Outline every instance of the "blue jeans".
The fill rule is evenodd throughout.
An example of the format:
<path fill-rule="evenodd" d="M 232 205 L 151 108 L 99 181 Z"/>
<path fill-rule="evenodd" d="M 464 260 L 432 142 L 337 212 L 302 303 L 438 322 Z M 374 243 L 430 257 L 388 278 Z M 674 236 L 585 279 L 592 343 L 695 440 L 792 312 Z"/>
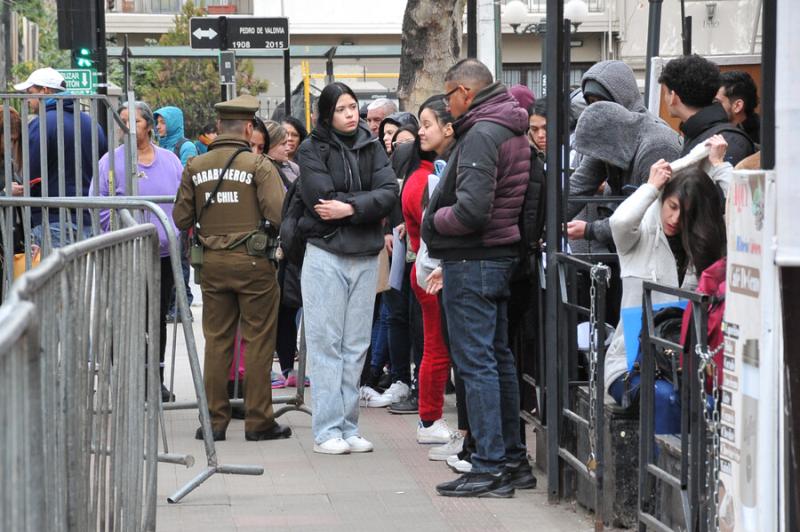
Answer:
<path fill-rule="evenodd" d="M 72 233 L 62 234 L 61 224 L 58 222 L 51 222 L 49 225 L 49 231 L 51 239 L 51 244 L 53 248 L 57 248 L 65 246 L 72 243 L 77 240 L 83 240 L 92 236 L 92 226 L 84 224 L 82 237 L 78 237 L 78 228 L 77 223 L 69 223 L 67 228 Z M 35 243 L 41 247 L 44 239 L 44 225 L 37 225 L 32 228 L 32 236 Z"/>
<path fill-rule="evenodd" d="M 446 314 L 451 356 L 464 382 L 468 417 L 471 434 L 475 440 L 476 449 L 472 456 L 472 472 L 499 473 L 504 463 L 525 460 L 526 450 L 521 441 L 519 416 L 520 402 L 515 358 L 508 345 L 508 318 L 507 309 L 511 271 L 516 261 L 512 258 L 488 260 L 442 261 L 444 283 L 442 295 Z"/>
<path fill-rule="evenodd" d="M 312 429 L 316 443 L 320 444 L 332 438 L 347 438 L 358 434 L 359 394 L 359 383 L 369 345 L 377 282 L 378 257 L 347 256 L 330 253 L 309 243 L 306 248 L 301 277 L 301 286 L 307 351 L 315 381 L 311 389 L 313 404 Z"/>
<path fill-rule="evenodd" d="M 374 374 L 379 374 L 383 369 L 389 359 L 388 337 L 389 325 L 389 309 L 385 302 L 379 303 L 379 313 L 378 318 L 374 321 L 372 329 L 371 357 L 370 364 Z"/>

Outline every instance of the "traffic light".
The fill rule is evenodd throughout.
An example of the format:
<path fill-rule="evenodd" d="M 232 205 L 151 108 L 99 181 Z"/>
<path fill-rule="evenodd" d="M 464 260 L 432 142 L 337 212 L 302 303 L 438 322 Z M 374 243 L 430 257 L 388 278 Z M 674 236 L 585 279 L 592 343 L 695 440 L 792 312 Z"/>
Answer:
<path fill-rule="evenodd" d="M 72 64 L 73 68 L 77 68 L 90 69 L 95 68 L 94 52 L 89 47 L 81 47 L 73 50 L 72 57 Z"/>

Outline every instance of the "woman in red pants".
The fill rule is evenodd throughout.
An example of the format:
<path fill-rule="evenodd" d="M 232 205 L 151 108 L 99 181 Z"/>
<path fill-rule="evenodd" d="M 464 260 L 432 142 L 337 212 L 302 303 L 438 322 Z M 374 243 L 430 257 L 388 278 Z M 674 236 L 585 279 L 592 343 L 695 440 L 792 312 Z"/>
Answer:
<path fill-rule="evenodd" d="M 448 426 L 442 415 L 445 385 L 450 374 L 450 357 L 442 334 L 441 317 L 438 300 L 433 289 L 423 289 L 417 284 L 416 265 L 411 272 L 411 287 L 421 306 L 424 326 L 424 348 L 419 374 L 419 412 L 420 420 L 417 431 L 417 442 L 428 444 L 447 444 L 454 439 L 454 434 Z M 434 164 L 424 159 L 437 159 L 436 166 L 441 173 L 450 148 L 454 141 L 453 119 L 447 110 L 442 96 L 438 95 L 426 100 L 420 109 L 419 147 L 422 161 L 419 166 L 407 179 L 401 197 L 403 214 L 411 249 L 417 254 L 420 244 L 420 230 L 424 207 L 437 181 Z"/>

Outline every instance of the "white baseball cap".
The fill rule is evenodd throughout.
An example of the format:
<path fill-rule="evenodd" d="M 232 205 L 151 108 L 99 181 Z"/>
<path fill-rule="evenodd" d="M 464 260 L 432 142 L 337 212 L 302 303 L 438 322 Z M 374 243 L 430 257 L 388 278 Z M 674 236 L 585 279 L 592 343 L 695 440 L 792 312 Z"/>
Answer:
<path fill-rule="evenodd" d="M 33 86 L 37 86 L 49 88 L 57 90 L 66 90 L 66 83 L 63 76 L 56 70 L 50 67 L 46 67 L 38 69 L 31 73 L 27 80 L 24 82 L 14 85 L 15 90 L 20 91 L 25 91 Z"/>

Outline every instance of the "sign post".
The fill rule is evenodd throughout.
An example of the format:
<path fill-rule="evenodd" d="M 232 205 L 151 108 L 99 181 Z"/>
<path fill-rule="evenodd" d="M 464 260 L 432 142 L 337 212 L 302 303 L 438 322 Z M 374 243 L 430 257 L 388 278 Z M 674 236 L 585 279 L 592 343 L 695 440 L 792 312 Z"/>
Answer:
<path fill-rule="evenodd" d="M 285 50 L 284 61 L 288 62 L 289 38 L 288 18 L 283 17 L 271 18 L 249 17 L 222 17 L 194 17 L 190 19 L 190 46 L 195 49 L 217 49 L 221 50 L 219 66 L 223 101 L 228 99 L 228 88 L 233 86 L 233 96 L 235 96 L 235 53 L 226 51 L 230 49 L 260 49 Z M 288 98 L 285 104 L 288 110 L 289 103 Z M 285 84 L 289 85 L 288 75 Z"/>

